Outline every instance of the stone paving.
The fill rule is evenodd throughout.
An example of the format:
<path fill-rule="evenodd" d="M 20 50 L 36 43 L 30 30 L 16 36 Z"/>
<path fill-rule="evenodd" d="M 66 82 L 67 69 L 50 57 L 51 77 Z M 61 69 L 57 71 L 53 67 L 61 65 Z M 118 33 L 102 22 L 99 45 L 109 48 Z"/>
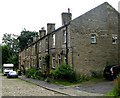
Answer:
<path fill-rule="evenodd" d="M 71 96 L 104 96 L 105 93 L 109 91 L 113 88 L 113 82 L 111 81 L 106 81 L 95 84 L 84 85 L 80 86 L 81 85 L 75 86 L 60 86 L 52 84 L 50 84 L 46 82 L 39 80 L 38 80 L 27 78 L 24 76 L 20 76 L 19 78 L 26 81 L 36 84 L 46 89 L 57 92 L 63 94 Z"/>
<path fill-rule="evenodd" d="M 2 96 L 65 96 L 65 95 L 49 90 L 48 90 L 42 87 L 38 86 L 35 84 L 24 81 L 18 78 L 13 78 L 15 79 L 11 78 L 9 80 L 6 76 L 2 76 L 2 88 L 1 86 L 2 90 Z"/>

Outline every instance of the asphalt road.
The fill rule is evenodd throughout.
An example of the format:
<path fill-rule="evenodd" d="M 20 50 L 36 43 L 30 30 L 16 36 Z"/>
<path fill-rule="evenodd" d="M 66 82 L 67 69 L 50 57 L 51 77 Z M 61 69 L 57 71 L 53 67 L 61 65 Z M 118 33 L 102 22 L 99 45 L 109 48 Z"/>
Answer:
<path fill-rule="evenodd" d="M 9 79 L 5 76 L 0 75 L 0 77 L 2 81 L 2 96 L 65 96 L 63 95 L 49 90 L 47 90 L 34 84 L 23 81 L 17 78 L 15 78 Z"/>

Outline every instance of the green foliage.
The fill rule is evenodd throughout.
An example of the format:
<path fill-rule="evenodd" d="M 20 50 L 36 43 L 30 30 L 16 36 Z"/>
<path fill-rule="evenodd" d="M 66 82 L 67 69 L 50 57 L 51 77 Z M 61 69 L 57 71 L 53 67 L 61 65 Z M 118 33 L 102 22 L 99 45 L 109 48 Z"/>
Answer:
<path fill-rule="evenodd" d="M 114 87 L 112 91 L 107 93 L 106 96 L 116 96 L 116 98 L 119 96 L 120 96 L 120 73 L 115 80 L 114 78 Z"/>
<path fill-rule="evenodd" d="M 37 32 L 33 31 L 26 31 L 26 30 L 25 28 L 22 32 L 21 30 L 21 35 L 18 37 L 19 41 L 19 47 L 22 51 L 23 50 L 29 45 L 33 42 L 33 37 L 38 36 Z"/>
<path fill-rule="evenodd" d="M 7 45 L 11 53 L 11 55 L 13 54 L 17 54 L 15 53 L 18 52 L 18 38 L 17 40 L 18 36 L 19 35 L 9 34 L 5 33 L 3 36 L 2 41 L 2 43 Z"/>
<path fill-rule="evenodd" d="M 71 82 L 67 80 L 58 80 L 48 77 L 44 80 L 47 82 L 58 85 L 70 86 L 71 85 L 75 85 L 79 82 Z"/>
<path fill-rule="evenodd" d="M 113 92 L 115 96 L 120 96 L 120 88 L 117 87 L 113 89 Z"/>
<path fill-rule="evenodd" d="M 40 79 L 41 75 L 41 74 L 40 70 L 38 70 L 34 68 L 31 68 L 27 70 L 25 75 L 26 75 L 27 78 Z"/>
<path fill-rule="evenodd" d="M 92 78 L 87 75 L 82 75 L 78 74 L 80 75 L 76 77 L 78 78 L 77 81 L 80 82 L 88 81 Z"/>
<path fill-rule="evenodd" d="M 32 78 L 36 79 L 40 79 L 42 74 L 40 71 L 41 70 L 36 70 L 34 74 L 34 77 Z"/>
<path fill-rule="evenodd" d="M 69 65 L 65 64 L 61 64 L 60 66 L 51 72 L 51 75 L 56 79 L 61 79 L 68 80 L 68 81 L 72 82 L 76 81 L 76 73 L 75 72 Z"/>
<path fill-rule="evenodd" d="M 120 78 L 120 72 L 117 76 L 117 78 Z"/>
<path fill-rule="evenodd" d="M 37 70 L 35 68 L 31 68 L 27 70 L 25 75 L 26 75 L 27 78 L 31 78 L 34 74 L 34 72 Z"/>
<path fill-rule="evenodd" d="M 46 55 L 45 57 L 45 61 L 46 67 L 45 66 L 46 69 L 45 76 L 48 76 L 50 71 L 49 60 L 50 62 L 50 55 Z"/>
<path fill-rule="evenodd" d="M 8 60 L 10 56 L 10 51 L 8 46 L 6 45 L 2 45 L 2 64 L 8 63 Z"/>
<path fill-rule="evenodd" d="M 4 45 L 2 47 L 2 64 L 7 63 L 11 63 L 15 65 L 14 68 L 15 69 L 19 68 L 18 67 L 18 49 L 19 51 L 18 42 L 18 38 L 17 40 L 18 35 L 10 34 L 5 33 L 3 36 L 2 41 L 2 42 Z"/>
<path fill-rule="evenodd" d="M 116 96 L 120 96 L 120 73 L 114 81 L 115 83 L 114 89 Z"/>
<path fill-rule="evenodd" d="M 113 96 L 117 98 L 118 98 L 119 95 L 120 97 L 120 89 L 116 88 L 113 88 L 113 90 L 107 93 L 106 96 Z"/>
<path fill-rule="evenodd" d="M 49 67 L 49 65 L 50 55 L 46 55 L 45 58 L 45 62 L 48 67 Z"/>

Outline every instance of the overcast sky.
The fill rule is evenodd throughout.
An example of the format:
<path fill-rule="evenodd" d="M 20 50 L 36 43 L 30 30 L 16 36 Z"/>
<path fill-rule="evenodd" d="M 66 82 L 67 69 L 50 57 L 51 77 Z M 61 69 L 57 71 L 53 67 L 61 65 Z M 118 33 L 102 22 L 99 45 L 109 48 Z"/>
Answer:
<path fill-rule="evenodd" d="M 72 19 L 73 19 L 81 15 L 95 7 L 96 7 L 101 4 L 105 2 L 107 2 L 111 5 L 117 10 L 118 10 L 118 4 L 119 0 L 82 0 L 0 0 L 0 43 L 3 41 L 1 40 L 4 33 L 10 33 L 19 35 L 21 31 L 25 28 L 27 29 L 25 30 L 36 31 L 38 32 L 41 28 L 41 27 L 45 27 L 46 30 L 46 27 L 47 23 L 55 23 L 57 28 L 61 26 L 61 13 L 63 12 L 67 12 L 68 8 L 70 8 L 70 12 L 72 13 Z"/>

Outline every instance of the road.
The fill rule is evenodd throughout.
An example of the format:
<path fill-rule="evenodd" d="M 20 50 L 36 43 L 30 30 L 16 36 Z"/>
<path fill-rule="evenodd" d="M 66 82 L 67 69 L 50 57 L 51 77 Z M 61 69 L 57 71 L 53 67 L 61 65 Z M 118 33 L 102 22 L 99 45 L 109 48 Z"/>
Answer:
<path fill-rule="evenodd" d="M 28 79 L 28 80 L 29 82 L 27 82 L 24 81 L 18 78 L 16 79 L 7 79 L 7 77 L 5 76 L 1 76 L 0 74 L 0 78 L 2 81 L 2 87 L 1 86 L 0 88 L 2 88 L 2 92 L 2 96 L 66 96 L 62 94 L 64 93 L 64 94 L 68 95 L 75 96 L 104 96 L 104 94 L 113 89 L 113 81 L 107 81 L 103 80 L 93 83 L 95 82 L 85 82 L 77 85 L 64 87 L 65 86 L 54 86 L 50 84 L 49 85 L 45 83 L 42 82 L 42 85 L 48 87 L 53 88 L 51 89 L 56 89 L 55 91 L 57 90 L 58 91 L 63 93 L 58 93 L 54 92 L 54 90 L 52 90 L 52 91 L 41 87 L 36 85 L 35 85 L 38 81 L 41 85 L 40 81 L 39 81 L 32 79 Z M 31 81 L 31 83 L 28 83 L 30 82 Z M 33 83 L 35 84 L 32 84 Z"/>
<path fill-rule="evenodd" d="M 0 77 L 2 80 L 2 96 L 65 96 L 63 95 L 49 90 L 47 90 L 34 84 L 23 81 L 17 78 L 11 79 L 9 79 L 5 76 L 0 75 Z"/>

